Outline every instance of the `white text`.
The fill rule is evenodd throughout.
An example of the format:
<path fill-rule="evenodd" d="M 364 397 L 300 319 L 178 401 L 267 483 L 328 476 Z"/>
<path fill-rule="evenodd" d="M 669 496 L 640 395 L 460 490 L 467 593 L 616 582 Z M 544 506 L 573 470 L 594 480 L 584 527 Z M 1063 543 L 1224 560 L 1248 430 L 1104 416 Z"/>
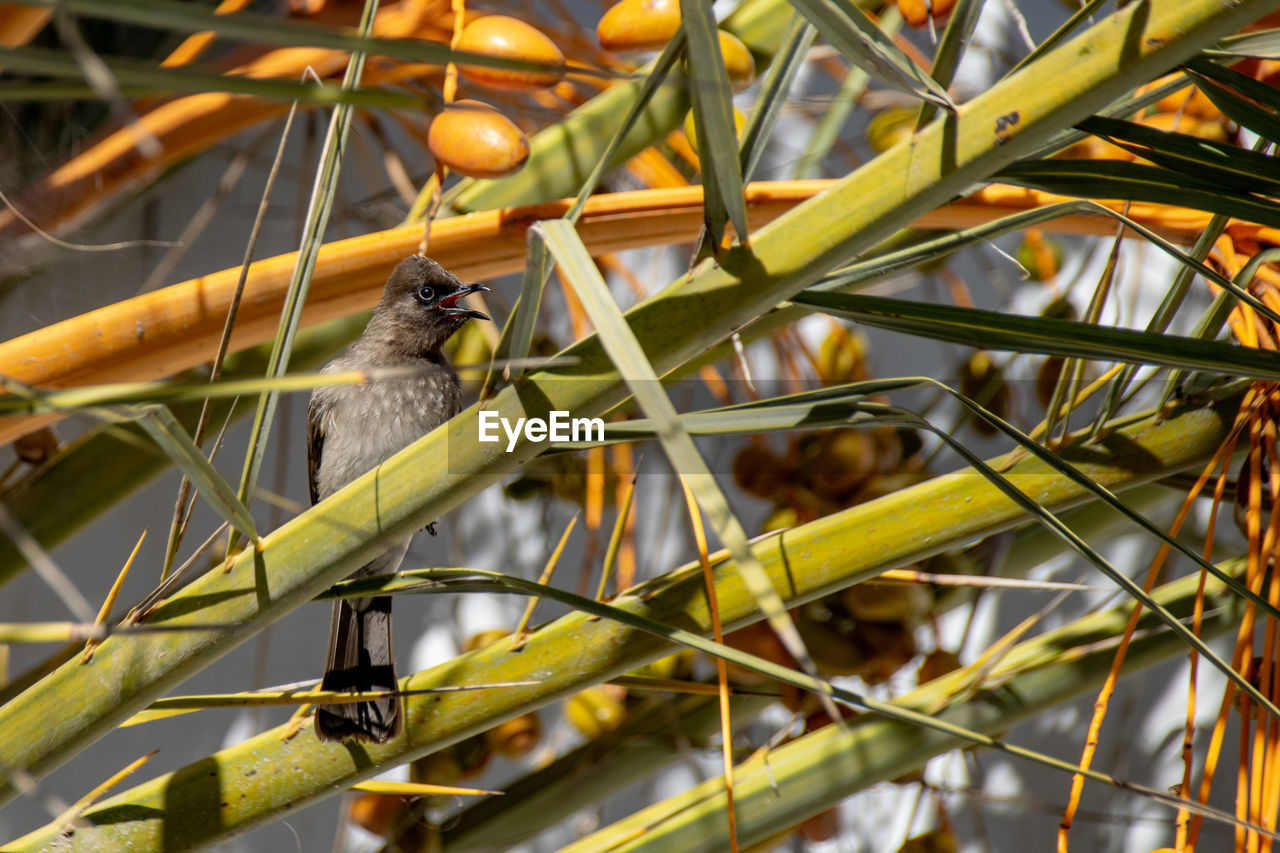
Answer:
<path fill-rule="evenodd" d="M 604 441 L 604 421 L 600 418 L 572 418 L 568 411 L 552 410 L 548 419 L 519 417 L 513 422 L 493 411 L 482 411 L 479 415 L 478 440 L 483 443 L 498 443 L 501 439 L 499 426 L 507 439 L 506 451 L 512 453 L 522 433 L 528 441 L 536 443 L 548 441 L 555 442 Z"/>

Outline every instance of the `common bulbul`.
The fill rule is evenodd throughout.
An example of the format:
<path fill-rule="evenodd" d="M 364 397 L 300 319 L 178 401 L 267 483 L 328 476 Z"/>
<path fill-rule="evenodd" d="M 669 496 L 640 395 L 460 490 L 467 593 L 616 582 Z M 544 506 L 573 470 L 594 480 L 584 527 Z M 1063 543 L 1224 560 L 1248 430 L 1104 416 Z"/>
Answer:
<path fill-rule="evenodd" d="M 308 451 L 311 503 L 324 499 L 454 416 L 461 406 L 460 381 L 440 349 L 470 318 L 489 319 L 485 314 L 463 307 L 459 301 L 468 294 L 489 289 L 477 284 L 464 284 L 433 260 L 416 254 L 399 263 L 386 283 L 383 294 L 361 336 L 345 352 L 322 368 L 323 374 L 386 368 L 410 368 L 403 374 L 362 384 L 321 386 L 312 393 L 308 417 Z M 392 643 L 390 595 L 342 600 L 334 603 L 327 664 L 320 689 L 357 692 L 388 691 L 397 689 Z M 321 706 L 314 717 L 318 738 L 330 741 L 354 740 L 381 743 L 399 734 L 402 724 L 399 699 L 394 696 L 385 699 Z M 407 552 L 411 537 L 405 537 L 350 576 L 361 577 L 396 572 Z"/>

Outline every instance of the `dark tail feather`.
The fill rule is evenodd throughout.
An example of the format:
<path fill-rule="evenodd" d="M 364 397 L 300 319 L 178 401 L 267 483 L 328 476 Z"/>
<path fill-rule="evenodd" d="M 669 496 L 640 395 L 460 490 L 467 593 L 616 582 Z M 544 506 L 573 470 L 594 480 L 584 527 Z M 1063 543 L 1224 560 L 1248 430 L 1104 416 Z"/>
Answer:
<path fill-rule="evenodd" d="M 354 606 L 346 600 L 336 601 L 334 607 L 327 666 L 321 685 L 321 690 L 362 692 L 397 689 L 392 647 L 390 595 L 357 600 Z M 398 735 L 401 729 L 400 698 L 394 696 L 372 701 L 320 706 L 314 715 L 318 739 L 329 741 L 355 740 L 382 743 Z"/>

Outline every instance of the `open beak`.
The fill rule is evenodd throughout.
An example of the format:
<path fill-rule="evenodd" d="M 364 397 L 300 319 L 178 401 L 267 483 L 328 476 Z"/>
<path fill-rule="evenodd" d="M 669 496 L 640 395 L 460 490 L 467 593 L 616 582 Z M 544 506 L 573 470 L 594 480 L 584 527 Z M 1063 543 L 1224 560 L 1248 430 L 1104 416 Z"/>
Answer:
<path fill-rule="evenodd" d="M 458 306 L 459 300 L 472 293 L 479 292 L 490 292 L 489 288 L 483 285 L 473 283 L 461 286 L 456 292 L 442 298 L 439 303 L 439 308 L 447 315 L 451 317 L 463 316 L 483 320 L 492 319 L 484 313 Z"/>

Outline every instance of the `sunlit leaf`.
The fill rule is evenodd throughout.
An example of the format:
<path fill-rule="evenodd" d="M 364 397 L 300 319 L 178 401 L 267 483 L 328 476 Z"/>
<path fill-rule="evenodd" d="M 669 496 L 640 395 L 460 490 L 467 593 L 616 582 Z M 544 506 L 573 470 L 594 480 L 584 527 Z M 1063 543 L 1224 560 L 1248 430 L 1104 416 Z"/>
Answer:
<path fill-rule="evenodd" d="M 841 52 L 851 62 L 885 85 L 904 91 L 953 112 L 955 105 L 942 87 L 923 71 L 860 9 L 850 0 L 795 0 L 794 5 L 822 34 L 824 38 Z"/>
<path fill-rule="evenodd" d="M 682 27 L 686 38 L 690 94 L 704 189 L 704 220 L 714 252 L 719 252 L 726 222 L 732 222 L 739 241 L 746 242 L 749 235 L 743 191 L 743 177 L 738 158 L 725 155 L 738 149 L 731 89 L 710 5 L 703 0 L 681 0 Z"/>

